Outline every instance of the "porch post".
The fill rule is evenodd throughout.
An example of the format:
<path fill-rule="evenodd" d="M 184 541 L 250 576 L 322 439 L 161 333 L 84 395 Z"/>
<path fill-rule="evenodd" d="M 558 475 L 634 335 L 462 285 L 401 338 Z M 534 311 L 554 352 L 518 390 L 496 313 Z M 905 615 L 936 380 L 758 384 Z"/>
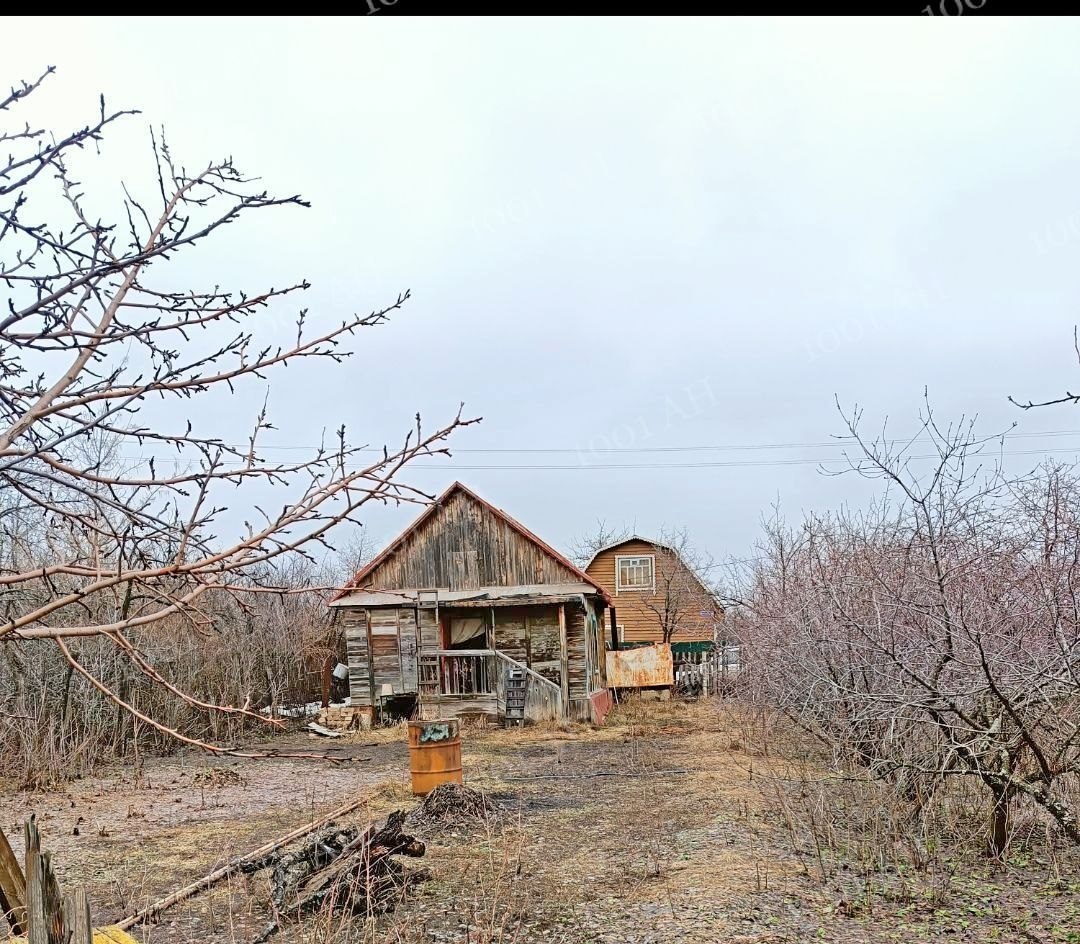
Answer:
<path fill-rule="evenodd" d="M 569 716 L 569 677 L 568 654 L 568 642 L 565 604 L 559 604 L 560 655 L 561 696 L 562 706 L 562 717 L 565 721 Z"/>

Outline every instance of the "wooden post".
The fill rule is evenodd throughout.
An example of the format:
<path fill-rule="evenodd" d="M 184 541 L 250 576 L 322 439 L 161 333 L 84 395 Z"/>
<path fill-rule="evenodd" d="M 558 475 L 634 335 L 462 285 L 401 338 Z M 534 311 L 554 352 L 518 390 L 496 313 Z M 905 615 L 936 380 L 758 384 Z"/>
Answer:
<path fill-rule="evenodd" d="M 35 819 L 32 815 L 25 827 L 25 885 L 26 891 L 25 944 L 93 944 L 94 934 L 91 921 L 90 908 L 85 889 L 79 888 L 63 897 L 59 885 L 51 866 L 50 855 L 41 851 L 40 838 Z M 117 930 L 110 929 L 105 939 L 118 942 L 124 941 L 136 944 L 133 939 Z"/>
<path fill-rule="evenodd" d="M 42 852 L 35 818 L 32 816 L 25 826 L 25 875 L 27 891 L 27 944 L 64 944 L 67 940 L 62 901 L 57 881 L 51 869 L 48 854 Z"/>
<path fill-rule="evenodd" d="M 13 934 L 21 937 L 27 933 L 26 922 L 26 884 L 24 874 L 4 833 L 0 829 L 0 909 L 7 920 Z"/>
<path fill-rule="evenodd" d="M 562 703 L 562 720 L 566 720 L 569 715 L 569 676 L 568 653 L 568 640 L 565 605 L 560 603 L 559 608 L 560 650 L 561 699 Z"/>
<path fill-rule="evenodd" d="M 321 706 L 325 711 L 330 705 L 332 670 L 335 659 L 334 654 L 332 653 L 327 655 L 323 663 L 321 673 L 321 683 L 322 687 L 321 696 Z"/>
<path fill-rule="evenodd" d="M 72 895 L 67 895 L 65 901 L 65 910 L 67 927 L 71 929 L 71 936 L 69 944 L 93 944 L 93 934 L 90 917 L 90 908 L 88 898 L 84 888 L 80 888 Z"/>

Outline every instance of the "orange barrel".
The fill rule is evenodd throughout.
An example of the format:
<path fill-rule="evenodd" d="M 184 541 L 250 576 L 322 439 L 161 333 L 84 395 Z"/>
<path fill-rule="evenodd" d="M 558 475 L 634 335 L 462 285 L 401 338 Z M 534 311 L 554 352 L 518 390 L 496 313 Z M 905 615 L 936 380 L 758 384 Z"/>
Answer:
<path fill-rule="evenodd" d="M 435 720 L 431 721 L 409 721 L 408 728 L 411 784 L 413 795 L 425 796 L 438 786 L 450 782 L 463 783 L 459 723 L 455 720 Z"/>

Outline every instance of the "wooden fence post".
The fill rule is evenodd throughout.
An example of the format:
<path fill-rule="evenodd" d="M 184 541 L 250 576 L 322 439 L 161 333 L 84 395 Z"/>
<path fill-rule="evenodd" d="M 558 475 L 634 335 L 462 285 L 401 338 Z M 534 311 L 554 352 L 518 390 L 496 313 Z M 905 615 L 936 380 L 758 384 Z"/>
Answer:
<path fill-rule="evenodd" d="M 65 901 L 65 912 L 68 926 L 72 931 L 69 944 L 93 944 L 93 933 L 91 923 L 89 902 L 85 889 L 80 888 L 72 895 L 68 895 Z"/>
<path fill-rule="evenodd" d="M 26 934 L 26 884 L 22 869 L 4 833 L 0 829 L 0 911 L 7 920 L 13 933 L 18 936 Z"/>
<path fill-rule="evenodd" d="M 64 898 L 51 866 L 50 855 L 41 851 L 39 834 L 34 815 L 25 824 L 25 869 L 27 944 L 92 944 L 93 936 L 88 899 L 85 890 L 81 888 Z"/>
<path fill-rule="evenodd" d="M 28 944 L 66 944 L 66 939 L 63 906 L 57 881 L 52 871 L 48 854 L 41 851 L 39 834 L 35 817 L 31 816 L 25 825 L 25 864 L 24 868 L 27 892 L 26 906 L 27 910 L 27 934 Z"/>
<path fill-rule="evenodd" d="M 24 828 L 25 844 L 24 871 L 20 869 L 6 839 L 0 830 L 0 898 L 13 933 L 27 944 L 93 944 L 95 933 L 92 925 L 89 902 L 85 889 L 81 887 L 63 897 L 51 865 L 50 854 L 42 852 L 35 816 L 31 816 Z M 135 940 L 115 926 L 99 930 L 98 939 L 116 944 L 136 944 Z"/>

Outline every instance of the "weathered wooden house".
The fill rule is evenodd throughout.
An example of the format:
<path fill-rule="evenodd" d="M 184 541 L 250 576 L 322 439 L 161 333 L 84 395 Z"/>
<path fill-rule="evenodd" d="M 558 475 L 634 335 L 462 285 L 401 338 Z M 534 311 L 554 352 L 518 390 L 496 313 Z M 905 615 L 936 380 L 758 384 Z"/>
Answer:
<path fill-rule="evenodd" d="M 330 605 L 345 631 L 350 679 L 350 705 L 376 713 L 388 699 L 415 703 L 415 714 L 425 718 L 477 714 L 502 715 L 507 669 L 524 670 L 528 679 L 526 718 L 601 720 L 611 702 L 605 679 L 605 616 L 610 599 L 602 586 L 521 524 L 461 484 L 455 482 L 396 539 L 359 572 Z"/>

